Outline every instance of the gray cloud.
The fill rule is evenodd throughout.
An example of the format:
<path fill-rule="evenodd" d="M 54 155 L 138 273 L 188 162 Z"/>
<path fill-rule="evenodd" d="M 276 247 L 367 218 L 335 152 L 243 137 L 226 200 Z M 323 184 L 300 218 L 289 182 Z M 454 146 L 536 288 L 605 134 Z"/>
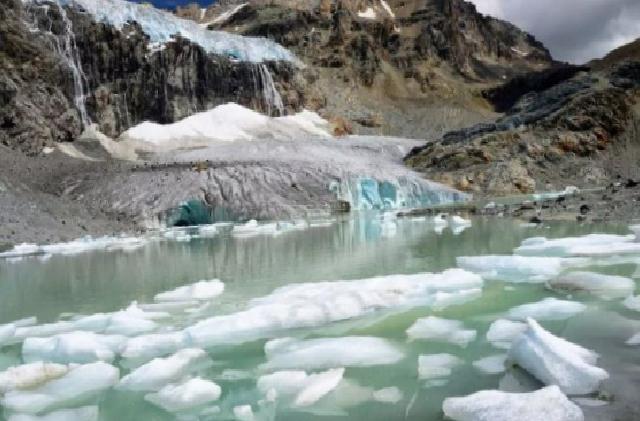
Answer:
<path fill-rule="evenodd" d="M 611 50 L 634 40 L 640 37 L 640 0 L 469 0 L 477 5 L 479 11 L 507 20 L 534 35 L 548 47 L 556 59 L 577 63 L 582 63 L 594 58 L 602 57 Z"/>

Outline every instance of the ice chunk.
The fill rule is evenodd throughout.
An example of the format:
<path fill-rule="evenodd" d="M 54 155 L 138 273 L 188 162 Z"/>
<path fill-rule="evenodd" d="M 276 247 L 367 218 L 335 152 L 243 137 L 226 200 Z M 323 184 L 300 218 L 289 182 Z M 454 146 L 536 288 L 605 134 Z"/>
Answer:
<path fill-rule="evenodd" d="M 207 366 L 211 362 L 205 351 L 198 349 L 188 348 L 179 351 L 170 357 L 164 358 L 157 358 L 143 365 L 122 378 L 118 386 L 119 389 L 135 391 L 156 391 L 161 389 L 168 384 L 177 382 L 192 372 Z"/>
<path fill-rule="evenodd" d="M 210 300 L 222 294 L 224 290 L 224 283 L 217 279 L 207 281 L 200 281 L 193 284 L 180 287 L 173 290 L 157 294 L 154 298 L 155 301 L 162 302 L 186 302 L 196 300 Z"/>
<path fill-rule="evenodd" d="M 557 385 L 565 393 L 571 395 L 579 395 L 588 394 L 596 391 L 602 381 L 608 378 L 607 372 L 595 366 L 598 357 L 596 353 L 558 337 L 545 330 L 534 319 L 527 319 L 528 329 L 514 343 L 509 352 L 509 358 L 546 385 Z"/>
<path fill-rule="evenodd" d="M 625 343 L 628 345 L 633 346 L 640 345 L 640 333 L 633 335 L 629 340 L 628 339 Z"/>
<path fill-rule="evenodd" d="M 403 399 L 403 395 L 399 388 L 395 387 L 389 387 L 377 390 L 373 392 L 373 396 L 374 400 L 379 402 L 386 403 L 395 404 L 399 402 Z"/>
<path fill-rule="evenodd" d="M 362 18 L 371 20 L 376 19 L 376 13 L 373 8 L 369 7 L 364 11 L 360 12 L 358 12 L 358 16 Z"/>
<path fill-rule="evenodd" d="M 221 394 L 221 389 L 216 383 L 198 378 L 192 378 L 180 384 L 170 384 L 162 388 L 159 392 L 145 395 L 145 399 L 169 412 L 181 412 L 205 405 L 218 400 Z"/>
<path fill-rule="evenodd" d="M 4 346 L 5 345 L 9 344 L 9 342 L 13 340 L 16 331 L 16 327 L 15 324 L 11 323 L 10 324 L 0 325 L 0 348 Z"/>
<path fill-rule="evenodd" d="M 458 266 L 466 270 L 478 273 L 485 279 L 494 279 L 512 282 L 531 283 L 541 283 L 559 275 L 564 270 L 568 268 L 586 265 L 589 260 L 580 258 L 540 257 L 516 256 L 503 256 L 494 255 L 490 256 L 458 257 L 457 262 Z"/>
<path fill-rule="evenodd" d="M 12 390 L 31 389 L 39 386 L 51 380 L 59 378 L 68 373 L 69 369 L 66 365 L 39 362 L 26 364 L 10 368 L 0 373 L 0 395 Z"/>
<path fill-rule="evenodd" d="M 44 415 L 14 414 L 8 417 L 7 421 L 98 421 L 99 417 L 99 406 L 86 406 L 84 407 L 69 409 L 64 409 L 48 413 Z"/>
<path fill-rule="evenodd" d="M 244 224 L 235 226 L 232 231 L 232 235 L 236 237 L 242 238 L 246 238 L 261 235 L 278 235 L 280 232 L 278 228 L 278 224 L 276 223 L 259 224 L 256 220 L 251 220 Z"/>
<path fill-rule="evenodd" d="M 458 269 L 452 269 L 439 274 L 396 275 L 352 281 L 340 281 L 299 284 L 294 284 L 277 289 L 272 294 L 258 299 L 252 300 L 247 310 L 203 320 L 185 330 L 185 334 L 198 346 L 205 347 L 229 344 L 236 344 L 276 335 L 283 330 L 297 328 L 321 326 L 334 322 L 357 318 L 382 310 L 404 309 L 419 306 L 429 306 L 438 305 L 439 293 L 460 294 L 466 297 L 469 291 L 481 288 L 483 283 L 482 278 L 477 275 Z M 447 296 L 447 300 L 453 300 L 454 296 Z"/>
<path fill-rule="evenodd" d="M 585 290 L 604 299 L 608 300 L 627 297 L 632 294 L 635 288 L 635 283 L 632 279 L 620 276 L 605 275 L 591 272 L 570 272 L 550 281 L 549 285 L 554 288 L 573 290 Z"/>
<path fill-rule="evenodd" d="M 549 421 L 583 421 L 584 417 L 580 408 L 569 400 L 555 385 L 540 390 L 528 393 L 508 393 L 495 390 L 487 391 L 481 391 L 465 397 L 447 398 L 442 405 L 445 416 L 455 421 L 538 421 L 542 420 Z"/>
<path fill-rule="evenodd" d="M 311 405 L 336 388 L 342 379 L 344 374 L 345 368 L 337 368 L 335 369 L 331 369 L 323 373 L 315 374 L 310 375 L 304 387 L 296 397 L 294 401 L 294 406 L 303 407 Z"/>
<path fill-rule="evenodd" d="M 505 371 L 505 364 L 507 356 L 506 354 L 500 354 L 483 358 L 479 360 L 473 362 L 472 365 L 478 370 L 483 373 L 492 375 L 501 373 Z"/>
<path fill-rule="evenodd" d="M 171 354 L 188 345 L 182 332 L 170 332 L 166 333 L 145 335 L 129 339 L 124 345 L 121 355 L 124 358 L 135 361 L 147 361 L 152 358 Z"/>
<path fill-rule="evenodd" d="M 636 311 L 640 311 L 640 296 L 629 296 L 623 301 L 623 305 L 630 310 Z"/>
<path fill-rule="evenodd" d="M 530 256 L 569 256 L 579 254 L 575 252 L 584 247 L 593 248 L 608 247 L 615 244 L 631 242 L 635 239 L 633 235 L 625 235 L 627 236 L 604 234 L 591 234 L 585 236 L 554 239 L 548 239 L 544 237 L 535 237 L 524 240 L 520 246 L 515 251 L 516 254 Z"/>
<path fill-rule="evenodd" d="M 449 223 L 451 227 L 467 227 L 472 225 L 472 222 L 457 215 L 454 215 L 449 218 Z"/>
<path fill-rule="evenodd" d="M 525 323 L 515 322 L 503 319 L 499 319 L 492 323 L 486 335 L 487 340 L 495 347 L 505 349 L 509 349 L 513 341 L 522 333 L 527 330 L 527 325 Z"/>
<path fill-rule="evenodd" d="M 336 388 L 343 378 L 344 372 L 344 368 L 334 368 L 321 373 L 308 375 L 305 371 L 279 371 L 272 374 L 261 376 L 258 380 L 258 388 L 264 395 L 275 394 L 275 398 L 291 401 L 292 405 L 296 407 L 305 407 L 313 404 Z"/>
<path fill-rule="evenodd" d="M 236 420 L 241 421 L 254 421 L 255 419 L 253 411 L 251 405 L 238 405 L 233 408 L 233 412 Z"/>
<path fill-rule="evenodd" d="M 418 361 L 418 370 L 419 378 L 425 380 L 429 380 L 443 378 L 450 376 L 454 368 L 458 367 L 464 363 L 464 361 L 458 357 L 450 354 L 433 354 L 431 355 L 420 355 Z"/>
<path fill-rule="evenodd" d="M 564 320 L 574 316 L 579 313 L 585 311 L 587 307 L 584 304 L 573 301 L 560 300 L 552 297 L 548 297 L 538 302 L 520 305 L 512 309 L 508 312 L 508 318 L 518 320 L 525 320 L 529 318 L 546 321 L 551 320 Z"/>
<path fill-rule="evenodd" d="M 32 414 L 42 413 L 72 403 L 81 402 L 92 397 L 116 384 L 119 377 L 118 369 L 108 364 L 101 362 L 73 367 L 65 376 L 46 383 L 33 389 L 9 391 L 1 401 L 2 405 L 10 411 Z"/>
<path fill-rule="evenodd" d="M 85 364 L 99 361 L 112 362 L 119 351 L 126 338 L 118 335 L 101 335 L 90 332 L 77 331 L 58 335 L 48 338 L 28 338 L 24 341 L 22 349 L 23 359 L 28 362 L 41 361 L 46 361 L 66 364 L 71 363 Z"/>
<path fill-rule="evenodd" d="M 403 352 L 396 346 L 386 339 L 371 337 L 353 337 L 321 338 L 306 340 L 298 340 L 290 338 L 269 341 L 265 346 L 265 352 L 267 356 L 267 361 L 263 368 L 271 370 L 296 369 L 321 369 L 347 367 L 365 367 L 394 364 L 401 360 L 404 356 Z"/>
<path fill-rule="evenodd" d="M 76 330 L 75 324 L 67 321 L 61 321 L 59 322 L 51 323 L 34 326 L 22 327 L 17 328 L 15 332 L 14 339 L 19 342 L 30 337 L 47 337 L 59 334 L 66 333 Z"/>
<path fill-rule="evenodd" d="M 476 330 L 465 330 L 462 322 L 454 320 L 449 320 L 431 316 L 416 321 L 407 331 L 408 337 L 412 340 L 421 339 L 438 341 L 451 343 L 463 347 L 465 347 L 476 338 Z"/>

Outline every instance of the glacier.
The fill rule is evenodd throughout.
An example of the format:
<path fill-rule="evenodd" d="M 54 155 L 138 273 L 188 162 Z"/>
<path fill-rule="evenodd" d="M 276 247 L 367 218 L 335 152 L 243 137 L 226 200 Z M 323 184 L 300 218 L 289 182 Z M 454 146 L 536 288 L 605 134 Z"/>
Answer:
<path fill-rule="evenodd" d="M 109 24 L 120 30 L 129 22 L 133 21 L 137 22 L 153 44 L 161 45 L 172 41 L 177 34 L 198 44 L 210 53 L 224 55 L 242 61 L 257 63 L 268 61 L 285 61 L 300 65 L 299 60 L 288 50 L 276 43 L 265 38 L 240 36 L 219 31 L 209 31 L 193 21 L 182 19 L 168 12 L 144 5 L 122 0 L 55 0 L 58 5 L 79 8 L 92 15 L 96 21 Z M 41 0 L 26 0 L 39 5 Z"/>

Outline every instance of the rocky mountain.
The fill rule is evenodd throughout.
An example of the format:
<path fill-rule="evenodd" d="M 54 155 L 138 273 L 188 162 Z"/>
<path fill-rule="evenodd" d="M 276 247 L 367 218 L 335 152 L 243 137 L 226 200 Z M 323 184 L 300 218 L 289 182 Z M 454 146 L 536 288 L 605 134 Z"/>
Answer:
<path fill-rule="evenodd" d="M 637 51 L 637 42 L 613 53 L 604 59 L 585 67 L 560 67 L 515 78 L 504 86 L 485 92 L 485 96 L 507 112 L 494 123 L 477 125 L 448 133 L 412 151 L 406 160 L 408 165 L 423 172 L 426 177 L 442 181 L 463 190 L 483 195 L 496 195 L 518 193 L 531 193 L 542 190 L 562 190 L 568 185 L 591 187 L 640 176 L 637 165 L 640 153 L 640 62 L 637 55 L 628 53 Z"/>

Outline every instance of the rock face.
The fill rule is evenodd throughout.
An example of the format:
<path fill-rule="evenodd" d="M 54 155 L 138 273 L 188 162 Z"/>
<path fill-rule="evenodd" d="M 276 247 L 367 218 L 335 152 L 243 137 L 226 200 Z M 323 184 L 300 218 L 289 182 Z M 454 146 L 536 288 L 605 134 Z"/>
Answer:
<path fill-rule="evenodd" d="M 476 193 L 493 194 L 531 193 L 537 190 L 562 190 L 566 185 L 589 186 L 601 184 L 615 177 L 637 178 L 637 159 L 640 154 L 638 139 L 640 123 L 640 62 L 624 61 L 604 71 L 587 71 L 583 68 L 571 69 L 563 68 L 522 77 L 500 89 L 489 92 L 487 96 L 496 100 L 499 106 L 514 102 L 505 115 L 494 123 L 478 125 L 445 134 L 442 138 L 412 151 L 406 160 L 409 165 L 423 172 L 428 176 Z M 507 92 L 508 86 L 515 88 Z"/>

